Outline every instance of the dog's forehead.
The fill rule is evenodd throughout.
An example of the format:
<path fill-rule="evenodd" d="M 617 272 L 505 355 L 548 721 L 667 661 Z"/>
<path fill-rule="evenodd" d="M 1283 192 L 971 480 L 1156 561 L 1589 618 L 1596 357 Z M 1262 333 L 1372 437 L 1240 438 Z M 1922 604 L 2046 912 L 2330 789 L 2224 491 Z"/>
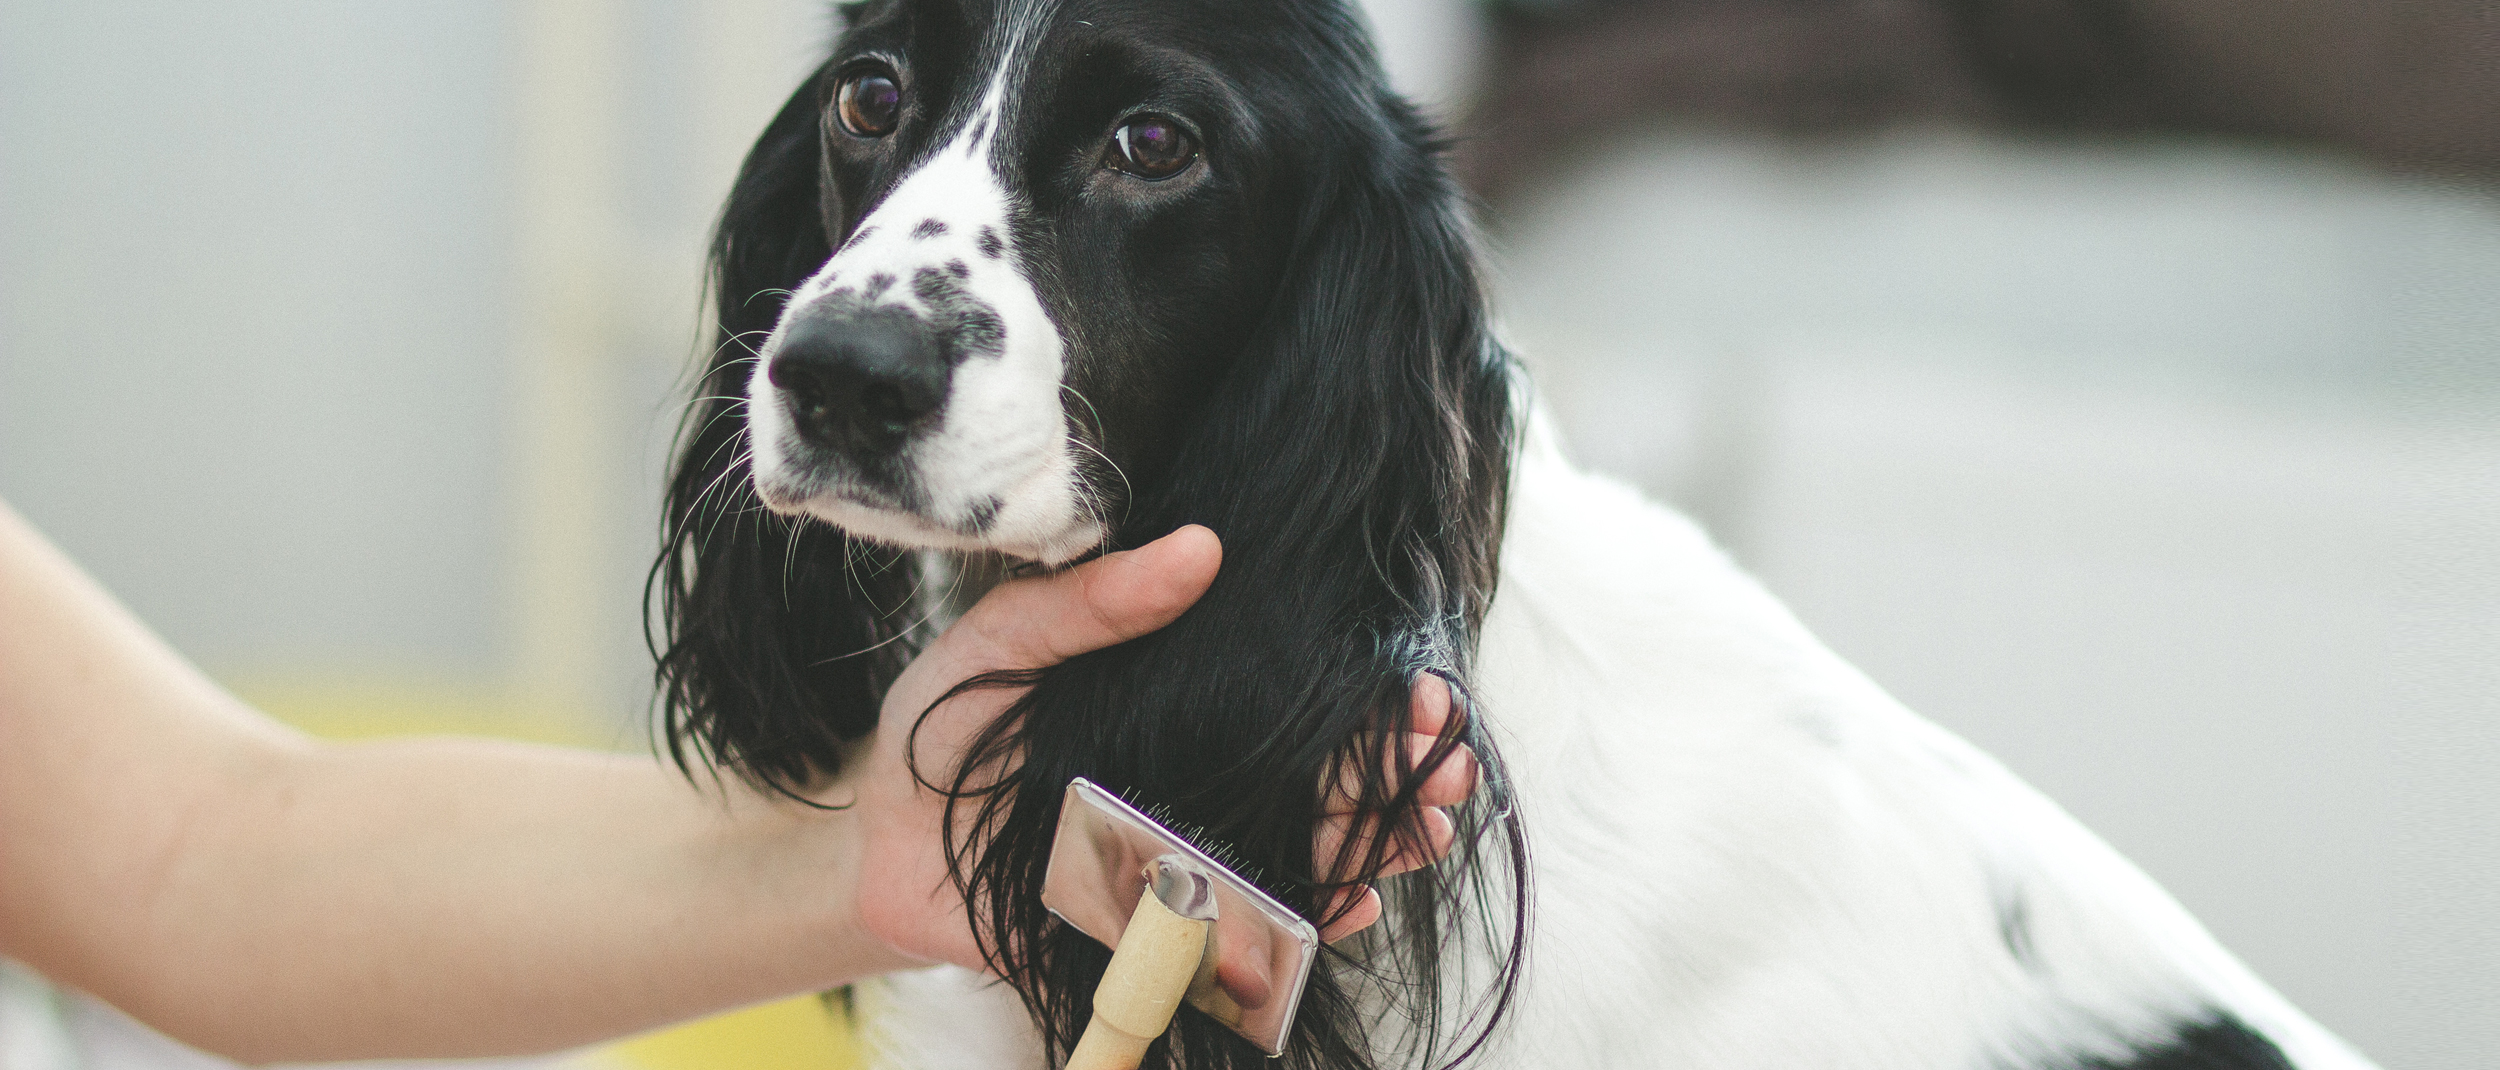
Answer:
<path fill-rule="evenodd" d="M 838 7 L 846 31 L 912 24 L 927 26 L 952 24 L 979 32 L 1005 26 L 1047 27 L 1057 25 L 1115 29 L 1126 27 L 1205 24 L 1210 20 L 1229 22 L 1233 16 L 1298 7 L 1325 6 L 1331 0 L 1273 0 L 1263 3 L 1252 0 L 861 0 Z"/>
<path fill-rule="evenodd" d="M 956 108 L 978 100 L 985 85 L 1003 74 L 1015 83 L 1096 58 L 1105 46 L 1144 46 L 1169 55 L 1184 54 L 1207 61 L 1269 49 L 1311 20 L 1286 16 L 1285 9 L 1310 5 L 1250 3 L 1245 0 L 886 0 L 845 9 L 844 40 L 853 48 L 894 52 L 916 65 L 925 65 L 949 84 L 937 88 L 955 98 Z"/>

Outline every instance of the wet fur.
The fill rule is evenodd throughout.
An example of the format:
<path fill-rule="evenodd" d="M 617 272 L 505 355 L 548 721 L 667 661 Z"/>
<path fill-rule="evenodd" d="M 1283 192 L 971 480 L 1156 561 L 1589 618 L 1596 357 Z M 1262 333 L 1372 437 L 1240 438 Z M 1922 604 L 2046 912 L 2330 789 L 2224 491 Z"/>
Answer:
<path fill-rule="evenodd" d="M 671 753 L 789 791 L 828 780 L 874 725 L 883 688 L 946 615 L 1012 562 L 887 548 L 764 506 L 753 485 L 747 410 L 756 357 L 791 292 L 821 268 L 892 185 L 957 138 L 1001 137 L 1020 214 L 1009 234 L 979 236 L 975 255 L 1016 258 L 1068 343 L 1062 409 L 1107 548 L 1134 546 L 1193 521 L 1225 538 L 1225 567 L 1206 599 L 1166 630 L 1009 683 L 1033 687 L 982 745 L 1017 768 L 1002 784 L 926 769 L 985 834 L 950 845 L 980 935 L 1010 985 L 983 987 L 961 970 L 920 971 L 862 986 L 863 1027 L 887 1063 L 918 1068 L 1055 1064 L 1073 1042 L 1107 953 L 1046 916 L 1036 896 L 1062 786 L 1074 774 L 1133 791 L 1235 850 L 1274 893 L 1307 913 L 1328 893 L 1308 854 L 1319 780 L 1333 768 L 1366 769 L 1365 801 L 1391 813 L 1404 802 L 1384 770 L 1413 673 L 1442 672 L 1472 701 L 1461 733 L 1489 770 L 1449 862 L 1388 883 L 1389 921 L 1326 959 L 1301 1014 L 1285 1066 L 1969 1067 L 1973 1070 L 2275 1070 L 2368 1065 L 2254 979 L 2141 873 L 1983 755 L 1908 713 L 1823 648 L 1684 520 L 1571 466 L 1520 403 L 1519 372 L 1488 333 L 1465 223 L 1429 132 L 1385 87 L 1357 22 L 1336 2 L 969 3 L 923 0 L 855 9 L 854 24 L 925 50 L 928 99 L 954 102 L 872 158 L 828 149 L 824 112 L 843 52 L 793 97 L 751 152 L 713 248 L 720 341 L 682 439 L 664 553 L 652 576 Z M 1103 217 L 1077 192 L 1082 162 L 1038 150 L 1153 93 L 1178 93 L 1231 116 L 1224 166 L 1205 198 Z M 1025 94 L 998 116 L 963 107 L 983 63 L 998 64 L 991 11 L 1046 29 Z M 1150 1066 L 1271 1066 L 1246 1043 L 1186 1010 Z M 1351 862 L 1355 881 L 1377 873 L 1386 844 Z"/>

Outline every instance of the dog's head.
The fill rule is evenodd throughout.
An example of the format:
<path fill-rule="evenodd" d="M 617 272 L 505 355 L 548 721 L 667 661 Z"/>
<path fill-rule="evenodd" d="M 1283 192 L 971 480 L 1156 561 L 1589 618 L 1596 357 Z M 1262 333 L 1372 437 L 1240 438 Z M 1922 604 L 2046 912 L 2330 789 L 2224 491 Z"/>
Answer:
<path fill-rule="evenodd" d="M 832 252 L 789 292 L 744 384 L 757 490 L 773 510 L 811 515 L 878 542 L 922 548 L 989 550 L 1054 565 L 1098 547 L 1117 530 L 1139 482 L 1160 478 L 1180 427 L 1278 299 L 1279 269 L 1310 234 L 1299 215 L 1327 176 L 1399 149 L 1410 134 L 1367 82 L 1355 41 L 1328 5 L 1146 0 L 948 2 L 862 5 L 809 95 L 819 223 Z"/>
<path fill-rule="evenodd" d="M 1313 912 L 1337 886 L 1375 878 L 1395 843 L 1357 842 L 1323 871 L 1309 856 L 1323 779 L 1359 770 L 1364 804 L 1392 813 L 1411 803 L 1402 738 L 1411 675 L 1439 671 L 1462 686 L 1493 584 L 1513 434 L 1509 360 L 1487 333 L 1462 212 L 1426 126 L 1388 89 L 1355 14 L 1339 0 L 876 0 L 851 7 L 831 57 L 767 127 L 736 183 L 713 249 L 720 343 L 683 437 L 655 590 L 663 602 L 662 676 L 670 742 L 785 790 L 822 780 L 876 723 L 879 698 L 916 643 L 927 594 L 919 550 L 992 552 L 1049 567 L 1203 522 L 1225 539 L 1224 569 L 1202 601 L 1163 631 L 1049 669 L 977 749 L 967 768 L 1015 768 L 1002 790 L 964 794 L 980 833 L 954 848 L 978 932 L 1059 1052 L 1073 1041 L 1105 953 L 1053 924 L 1037 900 L 1062 788 L 1076 774 L 1140 795 L 1233 848 L 1285 902 Z M 1525 892 L 1515 823 L 1491 833 L 1462 813 L 1459 856 L 1388 886 L 1392 919 L 1314 977 L 1290 1056 L 1311 1065 L 1362 1066 L 1381 1041 L 1381 1002 L 1412 1012 L 1399 1035 L 1427 1047 L 1455 1038 L 1439 1015 L 1461 897 L 1513 947 Z M 1263 1065 L 1247 1043 L 1183 1014 L 1168 1056 L 1188 1066 Z M 1476 719 L 1453 722 L 1478 754 L 1488 773 L 1477 819 L 1507 806 L 1498 755 Z M 1497 950 L 1476 976 L 1499 998 L 1518 963 Z M 1508 858 L 1506 874 L 1475 863 L 1480 842 Z M 1507 895 L 1515 910 L 1498 920 L 1483 905 Z"/>

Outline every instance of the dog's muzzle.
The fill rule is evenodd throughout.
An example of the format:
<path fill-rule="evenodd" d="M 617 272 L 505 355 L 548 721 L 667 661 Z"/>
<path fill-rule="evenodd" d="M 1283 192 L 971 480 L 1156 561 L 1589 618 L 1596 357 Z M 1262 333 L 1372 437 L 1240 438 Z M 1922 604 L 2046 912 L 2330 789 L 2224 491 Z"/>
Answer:
<path fill-rule="evenodd" d="M 888 306 L 871 308 L 820 308 L 808 310 L 788 325 L 770 357 L 767 374 L 802 441 L 861 463 L 893 458 L 913 437 L 937 425 L 948 396 L 953 365 L 931 325 L 907 309 Z"/>

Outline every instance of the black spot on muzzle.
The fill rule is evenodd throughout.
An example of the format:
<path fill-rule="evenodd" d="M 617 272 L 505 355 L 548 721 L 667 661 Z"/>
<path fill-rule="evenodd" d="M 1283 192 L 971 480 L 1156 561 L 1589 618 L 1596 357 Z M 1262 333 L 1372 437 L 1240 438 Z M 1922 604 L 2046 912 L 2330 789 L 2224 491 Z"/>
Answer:
<path fill-rule="evenodd" d="M 913 295 L 930 310 L 931 320 L 939 326 L 946 351 L 954 364 L 973 357 L 993 358 L 1003 354 L 1005 327 L 994 306 L 971 293 L 965 283 L 969 267 L 956 260 L 943 267 L 925 267 L 915 270 L 912 280 Z"/>

